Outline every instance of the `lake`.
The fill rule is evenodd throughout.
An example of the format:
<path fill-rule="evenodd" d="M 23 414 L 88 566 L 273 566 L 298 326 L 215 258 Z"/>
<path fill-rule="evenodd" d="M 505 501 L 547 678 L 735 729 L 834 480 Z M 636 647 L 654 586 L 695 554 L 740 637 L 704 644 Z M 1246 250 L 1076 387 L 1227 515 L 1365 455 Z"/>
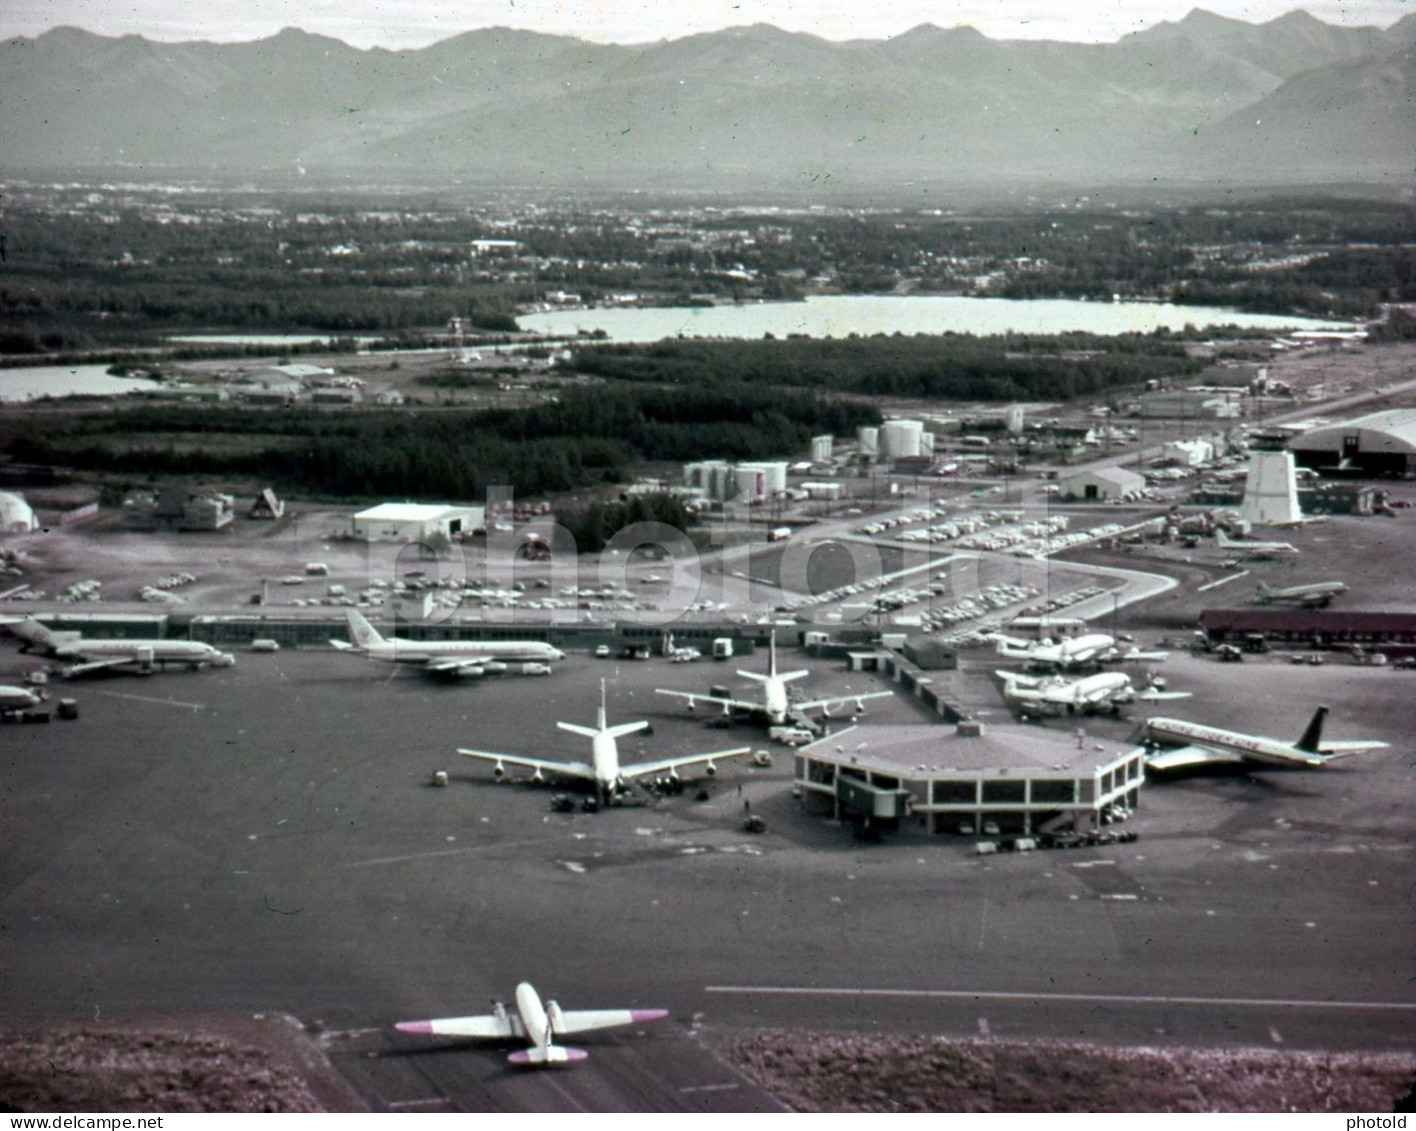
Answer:
<path fill-rule="evenodd" d="M 146 379 L 113 377 L 108 374 L 106 364 L 91 365 L 0 368 L 0 402 L 22 402 L 43 396 L 60 397 L 79 395 L 120 395 L 140 390 L 159 387 L 156 382 Z"/>
<path fill-rule="evenodd" d="M 554 336 L 574 336 L 580 331 L 604 330 L 614 342 L 645 343 L 679 336 L 748 339 L 799 334 L 815 337 L 885 334 L 941 334 L 949 332 L 988 335 L 1007 333 L 1042 334 L 1082 331 L 1103 335 L 1151 331 L 1163 327 L 1180 330 L 1188 323 L 1200 327 L 1230 324 L 1246 328 L 1329 330 L 1351 329 L 1347 324 L 1292 317 L 1240 313 L 1228 309 L 1139 302 L 1090 302 L 1075 300 L 1017 300 L 955 296 L 812 296 L 803 301 L 683 308 L 627 308 L 583 309 L 521 316 L 516 319 L 523 330 Z"/>

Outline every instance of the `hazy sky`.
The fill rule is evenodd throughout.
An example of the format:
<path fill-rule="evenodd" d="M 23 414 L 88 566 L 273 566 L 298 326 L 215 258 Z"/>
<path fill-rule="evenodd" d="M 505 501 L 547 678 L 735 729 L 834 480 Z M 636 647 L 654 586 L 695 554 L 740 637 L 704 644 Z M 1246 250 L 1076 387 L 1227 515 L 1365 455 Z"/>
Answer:
<path fill-rule="evenodd" d="M 107 35 L 136 33 L 158 40 L 251 40 L 293 25 L 337 38 L 356 46 L 418 47 L 478 27 L 509 26 L 572 35 L 603 42 L 645 42 L 735 25 L 763 22 L 832 39 L 890 37 L 926 21 L 944 27 L 968 24 L 994 39 L 1021 38 L 1110 41 L 1163 20 L 1179 20 L 1194 6 L 1255 24 L 1302 6 L 1322 21 L 1347 26 L 1373 24 L 1386 27 L 1416 8 L 1416 0 L 1313 0 L 1299 5 L 1287 0 L 960 0 L 6 0 L 0 7 L 0 36 L 35 35 L 53 26 L 74 25 Z"/>

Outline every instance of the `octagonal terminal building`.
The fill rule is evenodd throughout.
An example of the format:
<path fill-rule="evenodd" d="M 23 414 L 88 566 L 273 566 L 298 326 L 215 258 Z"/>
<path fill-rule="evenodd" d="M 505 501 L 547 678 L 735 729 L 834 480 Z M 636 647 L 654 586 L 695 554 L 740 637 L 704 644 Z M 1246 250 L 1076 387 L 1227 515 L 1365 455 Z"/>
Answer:
<path fill-rule="evenodd" d="M 986 727 L 977 721 L 963 720 L 954 727 L 928 724 L 856 726 L 831 734 L 797 750 L 793 782 L 807 812 L 840 820 L 869 820 L 874 827 L 937 834 L 1031 835 L 1044 832 L 1095 831 L 1115 809 L 1136 810 L 1143 781 L 1144 749 L 1138 745 L 1095 739 L 1080 732 L 1064 732 L 1013 724 Z"/>

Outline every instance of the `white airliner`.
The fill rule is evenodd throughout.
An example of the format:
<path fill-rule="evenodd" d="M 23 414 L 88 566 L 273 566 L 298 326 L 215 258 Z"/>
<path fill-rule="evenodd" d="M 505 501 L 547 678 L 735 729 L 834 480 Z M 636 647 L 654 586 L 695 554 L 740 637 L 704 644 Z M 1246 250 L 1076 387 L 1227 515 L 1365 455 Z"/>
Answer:
<path fill-rule="evenodd" d="M 725 714 L 735 709 L 750 712 L 755 716 L 764 717 L 769 726 L 780 726 L 816 707 L 824 708 L 854 702 L 857 714 L 864 712 L 863 700 L 890 696 L 894 693 L 888 691 L 840 695 L 805 701 L 790 701 L 786 684 L 810 674 L 807 670 L 779 673 L 777 669 L 774 633 L 769 639 L 769 671 L 765 674 L 737 670 L 739 676 L 763 684 L 763 698 L 759 702 L 709 694 L 699 694 L 667 689 L 656 689 L 656 693 L 686 700 L 688 711 L 694 711 L 701 702 L 720 707 Z"/>
<path fill-rule="evenodd" d="M 1300 551 L 1291 544 L 1284 542 L 1260 541 L 1247 539 L 1235 540 L 1229 538 L 1223 528 L 1219 526 L 1214 533 L 1218 547 L 1234 550 L 1248 557 L 1264 557 L 1276 555 L 1297 555 Z"/>
<path fill-rule="evenodd" d="M 1154 752 L 1146 758 L 1147 769 L 1162 771 L 1195 766 L 1250 764 L 1294 768 L 1318 768 L 1339 757 L 1387 747 L 1388 743 L 1377 741 L 1322 742 L 1322 730 L 1329 707 L 1319 706 L 1298 741 L 1290 742 L 1169 718 L 1149 718 L 1145 720 L 1145 742 Z"/>
<path fill-rule="evenodd" d="M 564 658 L 564 652 L 545 642 L 508 640 L 454 641 L 419 641 L 384 637 L 356 610 L 346 609 L 350 641 L 331 640 L 330 644 L 338 650 L 362 654 L 373 660 L 421 665 L 430 674 L 453 677 L 470 678 L 506 670 L 506 662 L 531 662 L 550 663 Z"/>
<path fill-rule="evenodd" d="M 1006 658 L 1023 660 L 1033 665 L 1058 669 L 1104 662 L 1159 662 L 1168 658 L 1169 652 L 1146 651 L 1135 648 L 1120 651 L 1113 636 L 1100 633 L 1091 633 L 1056 641 L 1048 640 L 1033 642 L 1000 635 L 996 647 L 997 654 Z"/>
<path fill-rule="evenodd" d="M 596 727 L 592 728 L 564 722 L 557 722 L 557 728 L 591 739 L 592 753 L 590 763 L 564 762 L 510 754 L 460 748 L 459 753 L 465 756 L 494 763 L 493 773 L 498 777 L 505 775 L 507 764 L 533 769 L 533 781 L 542 782 L 546 774 L 590 781 L 596 784 L 604 801 L 609 802 L 626 787 L 627 781 L 665 772 L 676 779 L 681 769 L 701 765 L 708 776 L 716 774 L 718 760 L 745 755 L 750 748 L 745 746 L 706 753 L 671 757 L 629 765 L 620 765 L 616 739 L 647 728 L 647 721 L 608 726 L 605 701 L 605 686 L 602 680 L 602 692 Z"/>
<path fill-rule="evenodd" d="M 1279 603 L 1295 603 L 1311 607 L 1325 607 L 1333 598 L 1346 592 L 1348 588 L 1342 581 L 1330 581 L 1284 587 L 1272 587 L 1262 582 L 1257 585 L 1256 603 L 1264 604 Z"/>
<path fill-rule="evenodd" d="M 1070 714 L 1107 707 L 1115 713 L 1121 705 L 1137 701 L 1162 701 L 1189 697 L 1191 693 L 1166 691 L 1153 685 L 1137 691 L 1128 675 L 1117 672 L 1103 672 L 1077 679 L 1054 676 L 1039 678 L 999 669 L 995 674 L 1003 680 L 1003 693 L 1006 700 L 1021 704 L 1061 709 Z"/>
<path fill-rule="evenodd" d="M 395 1023 L 396 1030 L 411 1034 L 501 1040 L 520 1038 L 527 1040 L 532 1047 L 509 1054 L 508 1062 L 521 1066 L 561 1065 L 585 1059 L 588 1054 L 583 1050 L 553 1044 L 553 1038 L 599 1029 L 651 1022 L 666 1017 L 669 1013 L 663 1009 L 630 1009 L 563 1011 L 553 999 L 544 1004 L 531 984 L 523 981 L 516 988 L 514 1014 L 502 1002 L 495 1002 L 493 1014 Z"/>
<path fill-rule="evenodd" d="M 0 685 L 0 716 L 18 713 L 40 705 L 44 698 L 41 693 L 22 687 L 10 685 Z"/>
<path fill-rule="evenodd" d="M 26 649 L 37 648 L 55 659 L 74 663 L 63 672 L 69 678 L 104 670 L 123 668 L 135 670 L 145 674 L 168 664 L 184 665 L 194 670 L 203 667 L 229 667 L 235 664 L 234 656 L 205 643 L 190 641 L 147 639 L 85 639 L 72 632 L 56 633 L 29 616 L 8 624 L 9 630 L 26 642 Z"/>

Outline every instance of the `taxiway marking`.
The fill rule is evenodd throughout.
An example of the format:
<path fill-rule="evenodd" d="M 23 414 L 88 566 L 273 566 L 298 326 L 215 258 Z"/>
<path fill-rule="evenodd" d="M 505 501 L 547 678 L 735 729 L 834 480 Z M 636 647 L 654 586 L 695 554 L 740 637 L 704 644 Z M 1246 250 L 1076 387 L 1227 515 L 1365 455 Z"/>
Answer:
<path fill-rule="evenodd" d="M 96 694 L 123 699 L 162 705 L 175 706 L 190 709 L 194 711 L 204 709 L 204 704 L 185 702 L 110 691 L 98 691 Z"/>
<path fill-rule="evenodd" d="M 680 1087 L 680 1094 L 692 1094 L 738 1090 L 741 1086 L 736 1083 L 723 1083 L 719 1084 Z"/>
<path fill-rule="evenodd" d="M 1135 1004 L 1365 1010 L 1416 1011 L 1416 1002 L 1375 1002 L 1293 999 L 1265 999 L 1154 995 L 1141 995 L 1003 991 L 779 986 L 711 985 L 704 988 L 706 993 L 723 994 L 817 997 L 882 997 L 980 1001 L 984 1000 L 1042 1002 L 1048 1001 L 1105 1004 Z"/>
<path fill-rule="evenodd" d="M 388 1102 L 387 1107 L 391 1110 L 400 1110 L 414 1107 L 433 1106 L 451 1103 L 450 1097 L 440 1097 L 428 1098 Z"/>

